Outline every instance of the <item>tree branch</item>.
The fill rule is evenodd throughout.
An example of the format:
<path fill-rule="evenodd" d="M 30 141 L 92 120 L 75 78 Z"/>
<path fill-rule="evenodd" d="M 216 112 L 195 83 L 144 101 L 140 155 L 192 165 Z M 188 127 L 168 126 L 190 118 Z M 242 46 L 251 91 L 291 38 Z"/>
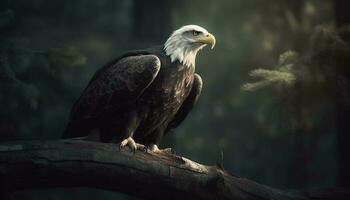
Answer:
<path fill-rule="evenodd" d="M 140 152 L 132 153 L 127 149 L 119 151 L 117 144 L 110 144 L 70 139 L 66 140 L 46 141 L 25 141 L 0 144 L 0 181 L 2 193 L 9 190 L 50 187 L 93 187 L 122 192 L 148 199 L 242 199 L 246 200 L 267 199 L 343 199 L 349 199 L 350 193 L 346 190 L 334 190 L 307 192 L 285 191 L 276 189 L 236 176 L 214 166 L 205 166 L 181 157 L 174 155 Z"/>

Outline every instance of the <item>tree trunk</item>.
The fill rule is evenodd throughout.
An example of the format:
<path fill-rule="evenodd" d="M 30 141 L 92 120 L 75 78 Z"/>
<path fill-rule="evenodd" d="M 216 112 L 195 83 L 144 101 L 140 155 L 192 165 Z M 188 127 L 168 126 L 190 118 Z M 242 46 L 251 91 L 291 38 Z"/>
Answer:
<path fill-rule="evenodd" d="M 344 67 L 339 67 L 346 70 L 340 71 L 337 76 L 336 90 L 337 108 L 337 118 L 338 152 L 338 180 L 339 186 L 346 187 L 350 187 L 350 161 L 349 157 L 350 147 L 350 122 L 349 118 L 350 108 L 350 73 L 348 67 L 350 60 L 348 56 L 346 63 L 337 61 L 336 65 L 344 65 Z M 335 0 L 335 12 L 337 25 L 339 28 L 345 25 L 350 25 L 349 0 Z M 348 41 L 349 39 L 349 35 L 348 35 L 341 39 Z"/>
<path fill-rule="evenodd" d="M 176 155 L 139 152 L 132 153 L 127 149 L 119 151 L 117 145 L 69 139 L 70 140 L 44 141 L 33 141 L 6 143 L 0 145 L 0 181 L 2 193 L 18 189 L 57 187 L 93 187 L 122 192 L 148 199 L 231 199 L 240 200 L 277 199 L 281 200 L 298 199 L 350 199 L 350 191 L 339 190 L 315 191 L 311 192 L 283 191 L 259 184 L 244 178 L 241 178 L 214 166 L 205 166 Z"/>
<path fill-rule="evenodd" d="M 289 172 L 288 182 L 291 187 L 299 189 L 300 188 L 304 188 L 307 184 L 309 180 L 308 164 L 307 151 L 305 144 L 305 137 L 307 134 L 308 130 L 305 122 L 306 120 L 303 114 L 304 105 L 303 92 L 301 83 L 298 83 L 294 86 L 292 96 L 293 94 L 293 108 L 292 106 L 293 111 L 292 120 L 296 122 L 293 128 L 293 151 L 291 157 L 291 162 Z"/>

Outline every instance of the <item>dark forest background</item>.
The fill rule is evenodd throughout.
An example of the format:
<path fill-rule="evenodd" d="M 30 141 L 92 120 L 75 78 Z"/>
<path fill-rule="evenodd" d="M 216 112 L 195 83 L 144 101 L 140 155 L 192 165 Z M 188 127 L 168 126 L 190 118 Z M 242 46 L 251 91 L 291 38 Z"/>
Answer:
<path fill-rule="evenodd" d="M 127 50 L 143 48 L 158 44 L 163 44 L 172 31 L 187 23 L 201 25 L 217 37 L 217 45 L 214 50 L 204 49 L 197 57 L 196 71 L 203 77 L 204 89 L 199 102 L 184 123 L 164 140 L 162 147 L 172 147 L 178 154 L 207 165 L 216 165 L 222 150 L 224 168 L 239 175 L 264 184 L 284 189 L 304 189 L 350 186 L 349 163 L 346 153 L 350 150 L 349 137 L 349 127 L 350 82 L 347 66 L 349 62 L 349 29 L 346 25 L 350 22 L 347 0 L 235 0 L 205 1 L 195 0 L 187 1 L 153 0 L 149 1 L 133 0 L 76 0 L 72 1 L 46 0 L 1 0 L 0 5 L 0 140 L 59 139 L 66 124 L 71 105 L 79 96 L 93 74 L 100 66 Z M 13 192 L 12 199 L 98 199 L 131 199 L 125 195 L 94 189 L 80 188 L 30 190 Z"/>

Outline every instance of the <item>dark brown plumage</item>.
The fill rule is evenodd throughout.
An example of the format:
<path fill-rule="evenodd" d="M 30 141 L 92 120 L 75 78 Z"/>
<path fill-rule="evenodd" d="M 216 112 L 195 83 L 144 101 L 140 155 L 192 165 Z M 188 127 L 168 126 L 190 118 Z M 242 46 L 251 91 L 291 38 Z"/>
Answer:
<path fill-rule="evenodd" d="M 87 135 L 94 130 L 99 130 L 102 142 L 120 142 L 124 139 L 131 137 L 138 143 L 144 144 L 148 146 L 153 144 L 158 145 L 165 133 L 179 125 L 185 118 L 192 108 L 201 93 L 202 83 L 200 76 L 194 73 L 194 67 L 182 65 L 179 61 L 171 62 L 170 57 L 166 55 L 161 46 L 156 48 L 142 51 L 135 51 L 126 54 L 98 70 L 80 97 L 75 103 L 72 108 L 68 124 L 63 137 L 78 137 Z"/>

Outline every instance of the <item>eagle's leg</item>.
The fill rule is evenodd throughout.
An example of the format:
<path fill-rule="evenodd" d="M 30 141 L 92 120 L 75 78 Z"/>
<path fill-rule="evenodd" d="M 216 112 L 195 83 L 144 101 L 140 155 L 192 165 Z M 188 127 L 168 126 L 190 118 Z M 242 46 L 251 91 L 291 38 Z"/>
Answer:
<path fill-rule="evenodd" d="M 119 131 L 125 134 L 122 138 L 126 138 L 120 142 L 119 149 L 123 148 L 126 146 L 127 146 L 134 152 L 137 150 L 146 151 L 146 147 L 143 145 L 135 142 L 135 141 L 133 138 L 134 132 L 137 128 L 138 127 L 140 122 L 138 118 L 137 114 L 134 110 L 134 112 L 130 112 L 125 123 L 124 122 L 124 127 Z"/>

